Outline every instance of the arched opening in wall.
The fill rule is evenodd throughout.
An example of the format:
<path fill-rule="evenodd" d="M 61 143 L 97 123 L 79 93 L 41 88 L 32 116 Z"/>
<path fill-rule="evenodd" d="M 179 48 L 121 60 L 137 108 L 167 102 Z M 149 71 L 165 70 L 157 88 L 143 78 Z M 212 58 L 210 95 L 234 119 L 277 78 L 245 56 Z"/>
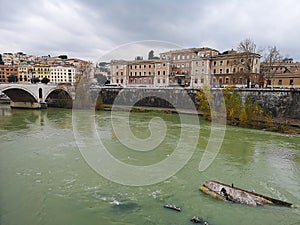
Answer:
<path fill-rule="evenodd" d="M 39 98 L 42 99 L 43 97 L 43 92 L 42 88 L 39 88 Z"/>
<path fill-rule="evenodd" d="M 36 103 L 37 101 L 37 99 L 30 93 L 29 92 L 22 89 L 14 88 L 13 88 L 6 90 L 2 91 L 3 93 L 9 97 L 12 102 L 25 102 Z"/>
<path fill-rule="evenodd" d="M 53 90 L 46 98 L 47 105 L 48 107 L 65 108 L 72 108 L 72 103 L 73 105 L 72 99 L 68 92 L 62 89 L 55 89 L 57 90 Z"/>

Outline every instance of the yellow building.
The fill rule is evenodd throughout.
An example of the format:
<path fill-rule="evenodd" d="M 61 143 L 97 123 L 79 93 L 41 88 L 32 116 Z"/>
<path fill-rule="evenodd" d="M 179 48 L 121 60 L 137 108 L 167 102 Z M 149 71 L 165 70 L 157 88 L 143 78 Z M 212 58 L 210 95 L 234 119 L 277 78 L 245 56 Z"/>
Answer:
<path fill-rule="evenodd" d="M 29 83 L 32 75 L 32 70 L 33 70 L 32 66 L 25 64 L 19 64 L 18 69 L 18 79 L 19 83 Z"/>
<path fill-rule="evenodd" d="M 49 79 L 51 83 L 52 81 L 51 75 L 50 72 L 50 65 L 46 64 L 35 64 L 33 68 L 32 77 L 33 78 L 39 78 L 40 81 L 45 77 Z"/>

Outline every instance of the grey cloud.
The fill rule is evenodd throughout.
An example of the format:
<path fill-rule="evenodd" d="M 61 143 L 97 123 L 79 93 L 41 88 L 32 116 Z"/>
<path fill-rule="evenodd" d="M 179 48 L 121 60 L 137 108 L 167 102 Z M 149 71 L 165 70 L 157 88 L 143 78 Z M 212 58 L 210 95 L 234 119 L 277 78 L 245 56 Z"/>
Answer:
<path fill-rule="evenodd" d="M 92 60 L 97 60 L 99 55 L 125 43 L 142 40 L 159 40 L 172 42 L 187 47 L 200 47 L 204 45 L 215 48 L 221 51 L 236 47 L 242 39 L 250 37 L 260 46 L 276 45 L 283 54 L 288 54 L 295 59 L 300 60 L 300 51 L 298 43 L 298 28 L 300 24 L 300 2 L 296 0 L 288 0 L 284 1 L 276 0 L 264 0 L 242 1 L 233 0 L 225 1 L 217 0 L 213 1 L 189 0 L 184 1 L 168 0 L 163 1 L 155 0 L 144 1 L 128 0 L 114 0 L 110 1 L 102 0 L 73 0 L 59 1 L 41 0 L 38 5 L 34 0 L 22 1 L 7 1 L 1 0 L 0 12 L 3 18 L 0 22 L 0 29 L 3 40 L 0 44 L 0 52 L 21 50 L 30 53 L 48 54 L 50 52 L 72 54 L 79 57 L 86 57 Z"/>

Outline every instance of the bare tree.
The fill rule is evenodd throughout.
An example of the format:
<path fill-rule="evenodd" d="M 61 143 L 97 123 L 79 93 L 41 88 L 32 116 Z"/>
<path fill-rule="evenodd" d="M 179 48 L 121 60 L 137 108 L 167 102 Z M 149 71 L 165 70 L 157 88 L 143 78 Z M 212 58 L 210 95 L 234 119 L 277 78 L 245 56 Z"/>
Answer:
<path fill-rule="evenodd" d="M 255 73 L 257 74 L 260 71 L 255 71 L 254 68 L 254 64 L 256 64 L 256 60 L 260 58 L 260 52 L 261 54 L 262 50 L 258 49 L 255 43 L 252 39 L 248 38 L 240 42 L 237 48 L 238 51 L 241 55 L 241 65 L 239 66 L 242 66 L 243 70 L 242 72 L 245 77 L 247 80 L 247 86 L 248 88 L 251 81 L 251 75 Z M 256 80 L 253 81 L 256 82 Z M 257 76 L 256 74 L 255 77 Z"/>
<path fill-rule="evenodd" d="M 281 67 L 280 66 L 283 61 L 283 57 L 280 53 L 279 49 L 275 46 L 271 47 L 268 47 L 268 49 L 264 56 L 264 59 L 262 71 L 264 76 L 267 80 L 267 82 L 266 86 L 267 86 L 271 83 L 270 79 L 272 76 L 273 75 L 278 72 L 277 69 L 277 67 Z"/>

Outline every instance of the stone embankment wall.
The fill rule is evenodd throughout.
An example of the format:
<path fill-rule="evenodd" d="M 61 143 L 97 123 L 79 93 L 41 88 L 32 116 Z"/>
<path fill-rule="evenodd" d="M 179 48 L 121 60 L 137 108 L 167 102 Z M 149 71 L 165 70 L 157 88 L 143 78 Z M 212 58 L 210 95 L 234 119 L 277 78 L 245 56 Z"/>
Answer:
<path fill-rule="evenodd" d="M 264 110 L 268 112 L 271 111 L 274 117 L 282 117 L 300 119 L 300 90 L 292 89 L 240 89 L 240 93 L 243 99 L 247 97 L 250 98 L 252 102 L 256 102 L 261 105 Z"/>
<path fill-rule="evenodd" d="M 167 108 L 173 108 L 174 105 L 183 109 L 188 109 L 191 105 L 184 100 L 187 93 L 193 102 L 197 105 L 196 96 L 197 89 L 169 88 L 109 88 L 103 88 L 91 91 L 95 97 L 98 92 L 102 99 L 104 104 L 113 105 L 115 100 L 118 95 L 118 104 L 152 107 Z M 251 99 L 251 101 L 259 103 L 266 112 L 270 111 L 276 117 L 282 117 L 300 119 L 300 89 L 248 89 L 244 88 L 239 90 L 242 100 L 246 99 L 247 97 Z M 171 99 L 173 105 L 164 99 Z M 214 93 L 221 93 L 215 90 Z M 154 97 L 159 96 L 161 97 Z"/>

